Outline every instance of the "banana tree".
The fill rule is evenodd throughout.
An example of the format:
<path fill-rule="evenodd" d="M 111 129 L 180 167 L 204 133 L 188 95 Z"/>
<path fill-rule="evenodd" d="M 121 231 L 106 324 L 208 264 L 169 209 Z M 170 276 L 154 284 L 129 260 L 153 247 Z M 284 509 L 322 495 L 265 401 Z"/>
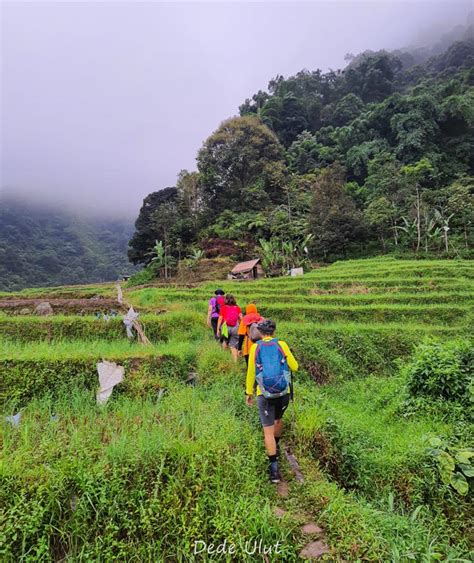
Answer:
<path fill-rule="evenodd" d="M 150 264 L 157 272 L 163 268 L 164 268 L 164 274 L 166 280 L 169 277 L 170 269 L 175 266 L 176 260 L 167 252 L 167 248 L 163 242 L 156 240 L 154 246 L 152 250 L 149 254 L 151 257 Z"/>
<path fill-rule="evenodd" d="M 279 241 L 276 239 L 265 240 L 260 238 L 259 242 L 260 246 L 259 253 L 264 270 L 273 274 L 277 274 L 281 272 L 283 266 L 284 258 Z"/>
<path fill-rule="evenodd" d="M 188 257 L 188 263 L 191 268 L 195 268 L 198 264 L 204 257 L 205 256 L 205 252 L 201 249 L 196 248 L 192 248 L 192 252 Z"/>
<path fill-rule="evenodd" d="M 155 265 L 155 267 L 160 268 L 165 264 L 165 249 L 162 241 L 156 240 L 152 250 L 149 254 L 152 256 L 151 260 Z"/>
<path fill-rule="evenodd" d="M 429 248 L 429 244 L 431 241 L 435 241 L 439 238 L 440 230 L 438 226 L 437 227 L 437 222 L 435 218 L 431 218 L 430 219 L 428 209 L 425 214 L 425 252 L 428 253 Z"/>
<path fill-rule="evenodd" d="M 291 269 L 297 267 L 302 267 L 307 265 L 309 261 L 309 254 L 308 245 L 314 236 L 310 234 L 298 241 L 289 240 L 285 241 L 281 241 L 277 238 L 273 238 L 268 241 L 264 239 L 260 239 L 260 255 L 264 269 L 273 273 L 278 273 L 285 274 Z"/>
<path fill-rule="evenodd" d="M 401 217 L 403 225 L 398 224 L 393 227 L 398 231 L 405 233 L 409 242 L 409 243 L 413 243 L 414 247 L 418 248 L 417 240 L 418 238 L 418 220 L 416 217 L 411 223 L 406 216 Z"/>

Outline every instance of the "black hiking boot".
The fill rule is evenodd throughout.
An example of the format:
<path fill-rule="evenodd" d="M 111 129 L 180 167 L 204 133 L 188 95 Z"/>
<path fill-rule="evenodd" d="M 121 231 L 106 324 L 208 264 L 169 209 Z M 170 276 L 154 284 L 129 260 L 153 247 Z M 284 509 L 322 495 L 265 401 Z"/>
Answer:
<path fill-rule="evenodd" d="M 278 483 L 281 481 L 281 477 L 278 466 L 278 463 L 279 462 L 275 461 L 270 463 L 269 468 L 269 478 L 272 483 Z"/>

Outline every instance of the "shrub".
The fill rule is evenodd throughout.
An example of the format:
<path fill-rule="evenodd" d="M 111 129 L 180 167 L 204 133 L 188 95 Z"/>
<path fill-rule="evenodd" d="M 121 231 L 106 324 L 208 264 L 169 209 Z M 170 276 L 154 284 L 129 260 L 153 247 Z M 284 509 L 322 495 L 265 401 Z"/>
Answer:
<path fill-rule="evenodd" d="M 436 342 L 426 343 L 417 347 L 412 360 L 406 367 L 407 384 L 409 394 L 413 397 L 418 397 L 456 402 L 468 407 L 474 400 L 474 347 L 469 342 L 457 340 L 445 343 Z"/>
<path fill-rule="evenodd" d="M 131 287 L 141 285 L 155 281 L 158 276 L 159 270 L 154 262 L 152 263 L 140 271 L 132 275 L 129 279 L 127 283 L 127 287 Z"/>
<path fill-rule="evenodd" d="M 436 462 L 440 477 L 443 483 L 452 487 L 462 496 L 466 496 L 470 490 L 472 491 L 474 484 L 474 450 L 471 448 L 455 448 L 447 446 L 440 438 L 436 437 L 431 439 L 430 444 L 431 447 L 426 452 L 436 460 Z"/>

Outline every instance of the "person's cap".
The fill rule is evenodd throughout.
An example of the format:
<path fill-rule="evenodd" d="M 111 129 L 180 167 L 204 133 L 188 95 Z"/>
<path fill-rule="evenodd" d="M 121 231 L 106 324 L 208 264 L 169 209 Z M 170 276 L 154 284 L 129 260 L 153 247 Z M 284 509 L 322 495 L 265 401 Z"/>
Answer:
<path fill-rule="evenodd" d="M 257 328 L 262 334 L 272 334 L 275 332 L 276 328 L 276 324 L 273 320 L 269 319 L 264 319 L 264 320 L 258 323 Z"/>
<path fill-rule="evenodd" d="M 215 290 L 215 295 L 225 295 L 225 294 L 224 290 L 223 290 L 219 288 Z"/>

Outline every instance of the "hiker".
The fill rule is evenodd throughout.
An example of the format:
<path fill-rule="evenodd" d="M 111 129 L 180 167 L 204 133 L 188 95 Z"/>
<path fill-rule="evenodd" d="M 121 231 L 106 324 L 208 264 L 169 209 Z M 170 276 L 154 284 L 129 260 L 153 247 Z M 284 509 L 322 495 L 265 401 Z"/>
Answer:
<path fill-rule="evenodd" d="M 269 461 L 269 475 L 271 483 L 278 483 L 281 479 L 278 465 L 279 443 L 282 431 L 282 417 L 289 404 L 292 393 L 291 372 L 297 371 L 298 363 L 285 342 L 274 338 L 276 323 L 270 319 L 265 319 L 256 325 L 263 338 L 251 347 L 250 351 L 246 383 L 246 402 L 250 407 L 253 403 L 253 397 L 255 386 L 257 390 L 257 402 L 260 419 L 263 429 L 265 446 Z"/>
<path fill-rule="evenodd" d="M 233 295 L 229 294 L 225 296 L 225 303 L 224 307 L 221 307 L 217 329 L 218 333 L 226 339 L 223 343 L 224 348 L 230 347 L 234 361 L 237 361 L 239 353 L 238 348 L 239 339 L 238 332 L 239 324 L 242 317 L 241 308 L 237 306 L 236 301 Z"/>
<path fill-rule="evenodd" d="M 213 329 L 215 339 L 219 340 L 217 329 L 219 315 L 221 306 L 224 302 L 223 295 L 224 297 L 225 293 L 221 288 L 215 290 L 215 297 L 212 297 L 209 301 L 208 309 L 207 322 L 208 327 Z"/>
<path fill-rule="evenodd" d="M 219 307 L 219 316 L 222 314 L 225 308 L 225 299 L 224 295 L 219 295 L 217 298 L 217 303 Z M 227 330 L 224 332 L 226 332 L 225 336 L 222 335 L 222 331 L 217 330 L 217 339 L 222 345 L 226 344 L 228 340 L 227 335 Z"/>
<path fill-rule="evenodd" d="M 256 325 L 264 319 L 258 312 L 255 304 L 251 303 L 246 306 L 246 314 L 242 319 L 240 323 L 238 332 L 239 336 L 239 343 L 238 348 L 244 358 L 247 366 L 251 346 L 262 337 L 261 336 Z"/>

